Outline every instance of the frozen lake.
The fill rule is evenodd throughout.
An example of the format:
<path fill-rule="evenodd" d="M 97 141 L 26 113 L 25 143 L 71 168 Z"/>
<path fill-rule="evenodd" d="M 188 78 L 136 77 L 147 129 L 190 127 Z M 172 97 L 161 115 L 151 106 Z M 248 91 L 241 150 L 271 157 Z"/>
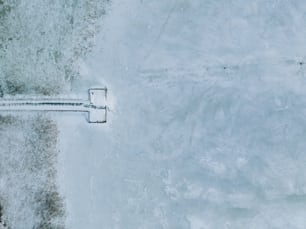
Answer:
<path fill-rule="evenodd" d="M 68 139 L 62 145 L 62 180 L 69 208 L 68 225 L 74 228 L 188 228 L 196 229 L 247 228 L 304 228 L 306 224 L 305 191 L 305 153 L 306 145 L 304 141 L 306 128 L 305 109 L 305 50 L 304 45 L 306 4 L 302 1 L 253 1 L 249 3 L 242 1 L 123 1 L 113 2 L 104 21 L 94 52 L 82 65 L 83 74 L 88 78 L 88 85 L 95 80 L 108 86 L 110 93 L 110 120 L 103 128 L 66 122 L 60 130 L 63 139 Z M 70 178 L 77 174 L 77 179 Z"/>
<path fill-rule="evenodd" d="M 306 224 L 306 153 L 306 120 L 305 35 L 306 5 L 305 1 L 265 0 L 243 1 L 188 0 L 150 1 L 146 0 L 92 1 L 57 1 L 46 4 L 36 1 L 28 5 L 20 0 L 19 7 L 9 10 L 7 26 L 14 22 L 16 15 L 23 15 L 19 27 L 0 27 L 8 35 L 4 43 L 8 47 L 0 49 L 0 77 L 3 94 L 33 94 L 38 95 L 81 94 L 93 86 L 108 86 L 108 122 L 104 124 L 88 124 L 81 115 L 65 114 L 19 117 L 15 120 L 4 119 L 0 142 L 2 158 L 12 152 L 24 161 L 34 161 L 41 151 L 52 158 L 51 162 L 42 158 L 38 165 L 45 169 L 35 171 L 9 157 L 9 163 L 2 163 L 0 173 L 0 202 L 12 228 L 33 228 L 45 216 L 37 213 L 48 196 L 26 198 L 27 194 L 42 190 L 57 193 L 55 202 L 59 212 L 50 220 L 52 228 L 95 229 L 152 229 L 184 229 L 305 228 Z M 28 210 L 21 205 L 23 199 L 32 207 Z M 45 124 L 41 129 L 34 124 L 36 119 Z M 28 220 L 27 226 L 18 226 L 24 218 Z M 31 157 L 24 158 L 24 152 L 34 152 Z M 16 143 L 11 143 L 17 126 Z M 20 173 L 14 170 L 14 163 L 20 166 Z M 32 136 L 39 143 L 39 148 L 31 141 Z M 25 18 L 32 23 L 21 23 Z M 28 186 L 22 182 L 26 176 Z M 16 174 L 17 185 L 12 181 Z M 22 209 L 16 216 L 15 209 Z M 18 145 L 25 146 L 23 152 Z"/>

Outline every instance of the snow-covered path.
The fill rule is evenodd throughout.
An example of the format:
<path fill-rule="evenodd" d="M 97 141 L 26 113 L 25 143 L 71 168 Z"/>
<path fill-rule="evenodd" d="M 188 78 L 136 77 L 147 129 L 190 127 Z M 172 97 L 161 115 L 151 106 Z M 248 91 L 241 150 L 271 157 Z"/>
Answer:
<path fill-rule="evenodd" d="M 304 1 L 273 1 L 257 0 L 250 3 L 242 0 L 234 1 L 187 1 L 183 0 L 163 1 L 114 1 L 105 19 L 94 53 L 82 64 L 81 73 L 85 80 L 76 84 L 76 91 L 96 83 L 108 86 L 110 103 L 109 122 L 104 126 L 87 126 L 81 119 L 60 117 L 61 177 L 61 190 L 65 193 L 68 210 L 68 228 L 80 229 L 123 228 L 189 228 L 193 229 L 264 228 L 304 228 L 306 224 L 305 135 L 306 131 L 305 48 L 305 21 L 306 5 Z"/>

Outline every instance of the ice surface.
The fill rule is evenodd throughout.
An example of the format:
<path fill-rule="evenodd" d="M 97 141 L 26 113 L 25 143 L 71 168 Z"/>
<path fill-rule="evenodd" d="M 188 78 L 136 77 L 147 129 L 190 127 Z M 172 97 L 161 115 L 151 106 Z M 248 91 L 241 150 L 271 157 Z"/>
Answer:
<path fill-rule="evenodd" d="M 61 140 L 61 187 L 66 195 L 69 215 L 67 225 L 73 229 L 93 228 L 189 228 L 193 229 L 284 228 L 305 228 L 306 223 L 305 140 L 306 126 L 305 111 L 306 97 L 305 82 L 305 21 L 306 5 L 304 1 L 268 1 L 264 0 L 246 1 L 184 0 L 162 1 L 123 1 L 114 1 L 105 19 L 93 54 L 82 65 L 84 79 L 75 90 L 88 87 L 92 82 L 98 82 L 108 86 L 110 104 L 109 121 L 105 127 L 94 127 L 63 118 L 60 130 Z"/>

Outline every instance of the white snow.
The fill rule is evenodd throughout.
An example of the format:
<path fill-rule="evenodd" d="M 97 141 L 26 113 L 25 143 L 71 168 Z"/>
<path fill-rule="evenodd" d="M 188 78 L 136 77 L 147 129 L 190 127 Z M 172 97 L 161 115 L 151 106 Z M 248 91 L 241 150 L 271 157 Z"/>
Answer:
<path fill-rule="evenodd" d="M 56 97 L 61 94 L 77 95 L 84 94 L 88 103 L 87 89 L 70 94 L 70 89 L 80 74 L 79 63 L 82 59 L 91 49 L 94 42 L 94 35 L 97 29 L 96 24 L 97 19 L 103 17 L 108 0 L 77 1 L 73 0 L 49 0 L 45 1 L 35 0 L 30 1 L 24 0 L 6 0 L 0 2 L 0 99 L 24 99 L 32 96 L 36 98 Z M 55 112 L 51 114 L 15 112 L 1 113 L 0 118 L 0 218 L 5 219 L 6 228 L 19 229 L 52 228 L 65 228 L 65 210 L 62 199 L 62 195 L 58 192 L 57 173 L 56 169 L 58 152 L 57 143 L 58 131 L 57 124 L 53 118 L 58 116 Z M 72 115 L 63 115 L 70 119 L 75 118 L 85 123 L 86 118 Z M 31 108 L 38 109 L 36 105 Z M 74 96 L 68 98 L 73 99 Z"/>
<path fill-rule="evenodd" d="M 113 1 L 103 21 L 94 51 L 81 65 L 82 80 L 75 84 L 73 90 L 79 91 L 93 84 L 107 85 L 109 94 L 109 112 L 107 125 L 89 125 L 74 117 L 59 117 L 61 158 L 59 167 L 61 191 L 65 194 L 67 207 L 67 227 L 72 229 L 147 228 L 235 229 L 254 228 L 306 228 L 306 166 L 305 143 L 306 124 L 305 33 L 306 5 L 304 1 L 240 0 L 231 1 L 197 0 L 150 1 L 146 0 Z"/>

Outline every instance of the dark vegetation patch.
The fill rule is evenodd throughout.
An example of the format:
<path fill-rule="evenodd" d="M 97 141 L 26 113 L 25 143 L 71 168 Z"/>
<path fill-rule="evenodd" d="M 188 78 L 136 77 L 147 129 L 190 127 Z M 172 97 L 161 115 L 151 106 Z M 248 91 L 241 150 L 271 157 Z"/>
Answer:
<path fill-rule="evenodd" d="M 56 174 L 57 152 L 56 147 L 58 132 L 57 127 L 55 122 L 43 116 L 38 115 L 31 122 L 32 134 L 25 140 L 28 142 L 29 168 L 34 173 L 40 173 L 45 175 L 46 180 L 38 191 L 33 194 L 35 205 L 35 215 L 38 222 L 34 229 L 64 229 L 65 210 L 62 198 L 58 192 L 56 184 Z"/>
<path fill-rule="evenodd" d="M 9 4 L 8 1 L 2 0 L 0 0 L 0 19 L 4 17 L 12 11 L 14 5 L 13 4 Z"/>
<path fill-rule="evenodd" d="M 12 95 L 21 94 L 25 93 L 26 87 L 24 83 L 16 80 L 14 81 L 8 79 L 6 80 L 5 81 L 5 86 L 7 94 L 8 94 Z"/>
<path fill-rule="evenodd" d="M 65 229 L 65 209 L 63 200 L 58 191 L 56 183 L 56 175 L 57 151 L 56 147 L 58 131 L 56 123 L 48 118 L 41 115 L 36 116 L 29 116 L 23 119 L 17 118 L 10 116 L 0 116 L 0 127 L 6 128 L 0 131 L 0 146 L 2 150 L 0 152 L 0 179 L 7 184 L 6 189 L 0 189 L 0 202 L 1 206 L 0 213 L 6 224 L 13 229 L 18 227 L 21 223 L 30 225 L 22 228 L 37 229 Z M 16 201 L 16 197 L 20 198 L 20 202 Z"/>
<path fill-rule="evenodd" d="M 4 129 L 5 127 L 13 124 L 16 119 L 15 117 L 8 115 L 0 115 L 0 130 L 2 126 Z"/>
<path fill-rule="evenodd" d="M 4 217 L 4 211 L 2 203 L 0 201 L 0 225 L 2 225 L 2 227 L 9 229 L 11 228 L 7 225 L 6 219 L 5 221 Z"/>
<path fill-rule="evenodd" d="M 28 149 L 29 161 L 30 169 L 34 171 L 41 171 L 46 168 L 48 168 L 48 177 L 54 177 L 56 172 L 54 168 L 56 163 L 57 153 L 56 148 L 57 138 L 58 132 L 57 127 L 55 122 L 42 116 L 36 116 L 36 121 L 31 123 L 32 134 L 26 138 L 26 142 Z M 53 178 L 53 179 L 55 183 L 55 178 Z"/>
<path fill-rule="evenodd" d="M 63 218 L 65 215 L 63 201 L 60 195 L 56 190 L 51 191 L 47 190 L 49 191 L 45 191 L 37 193 L 35 197 L 36 201 L 38 205 L 36 210 L 36 214 L 40 220 L 36 228 L 39 229 L 64 229 L 64 225 L 58 225 L 56 220 L 54 219 Z"/>

